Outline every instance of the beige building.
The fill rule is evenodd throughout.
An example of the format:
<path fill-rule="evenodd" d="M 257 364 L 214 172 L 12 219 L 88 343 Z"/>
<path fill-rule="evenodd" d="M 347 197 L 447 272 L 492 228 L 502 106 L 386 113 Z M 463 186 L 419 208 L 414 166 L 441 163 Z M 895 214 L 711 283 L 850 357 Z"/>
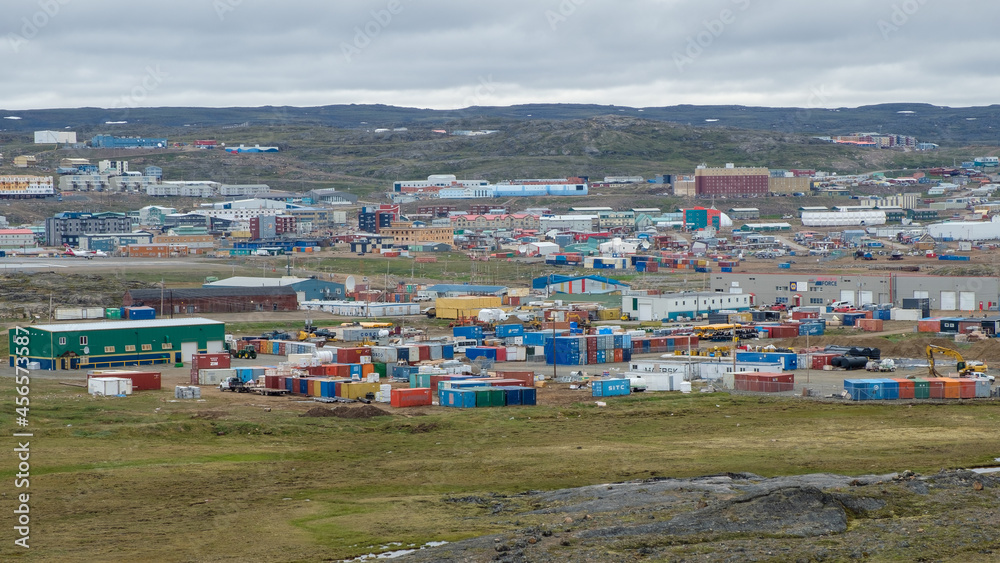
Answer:
<path fill-rule="evenodd" d="M 167 245 L 173 247 L 185 246 L 189 249 L 191 253 L 203 253 L 214 248 L 216 243 L 215 238 L 211 235 L 174 235 L 167 234 L 163 235 L 158 235 L 153 237 L 153 245 Z"/>
<path fill-rule="evenodd" d="M 694 197 L 696 194 L 696 185 L 694 180 L 678 180 L 673 183 L 674 189 L 674 195 L 684 197 Z"/>
<path fill-rule="evenodd" d="M 32 155 L 22 155 L 15 157 L 13 162 L 15 167 L 20 168 L 26 168 L 30 166 L 37 166 L 37 158 Z"/>
<path fill-rule="evenodd" d="M 808 194 L 812 186 L 812 179 L 808 177 L 771 177 L 768 182 L 769 192 L 779 194 L 787 194 L 799 192 Z"/>
<path fill-rule="evenodd" d="M 540 216 L 530 214 L 495 214 L 493 215 L 458 215 L 451 218 L 453 227 L 459 229 L 484 230 L 513 230 L 517 229 L 528 230 L 538 230 L 540 226 Z"/>
<path fill-rule="evenodd" d="M 454 245 L 454 227 L 415 227 L 412 222 L 394 222 L 391 227 L 381 229 L 380 234 L 384 237 L 392 237 L 394 246 L 401 246 L 435 244 L 441 244 Z"/>

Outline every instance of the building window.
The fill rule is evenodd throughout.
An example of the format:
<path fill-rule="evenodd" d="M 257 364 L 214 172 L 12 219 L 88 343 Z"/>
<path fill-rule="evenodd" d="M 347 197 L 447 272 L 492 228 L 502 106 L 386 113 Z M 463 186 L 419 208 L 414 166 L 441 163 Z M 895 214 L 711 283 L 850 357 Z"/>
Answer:
<path fill-rule="evenodd" d="M 66 345 L 67 339 L 66 337 L 60 337 L 59 340 L 59 345 Z"/>
<path fill-rule="evenodd" d="M 128 352 L 134 352 L 137 350 L 136 349 L 135 345 L 125 345 L 125 351 Z"/>
<path fill-rule="evenodd" d="M 810 303 L 813 304 L 822 305 L 825 299 L 821 298 L 810 298 Z"/>
<path fill-rule="evenodd" d="M 169 343 L 163 343 L 162 345 L 162 349 L 164 350 L 168 350 L 172 349 L 172 343 L 167 342 Z"/>
<path fill-rule="evenodd" d="M 152 345 L 150 344 L 142 344 L 141 346 L 141 350 L 144 351 L 151 351 L 152 349 Z"/>
<path fill-rule="evenodd" d="M 88 337 L 86 336 L 80 336 L 79 339 L 79 345 L 84 346 L 88 345 Z"/>
<path fill-rule="evenodd" d="M 104 348 L 104 352 L 107 353 L 114 353 L 115 351 L 115 346 L 105 346 Z"/>

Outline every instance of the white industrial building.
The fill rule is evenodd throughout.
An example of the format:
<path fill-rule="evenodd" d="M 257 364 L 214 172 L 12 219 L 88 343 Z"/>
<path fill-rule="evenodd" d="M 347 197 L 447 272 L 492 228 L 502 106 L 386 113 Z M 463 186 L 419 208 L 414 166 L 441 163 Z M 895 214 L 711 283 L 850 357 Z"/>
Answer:
<path fill-rule="evenodd" d="M 495 197 L 495 189 L 491 186 L 484 185 L 480 186 L 450 187 L 441 189 L 437 192 L 440 199 L 468 199 L 491 198 Z"/>
<path fill-rule="evenodd" d="M 622 296 L 622 312 L 639 321 L 670 320 L 676 320 L 681 317 L 692 319 L 708 313 L 723 310 L 746 311 L 750 310 L 752 297 L 750 294 L 735 294 L 700 292 L 680 293 L 651 296 Z"/>
<path fill-rule="evenodd" d="M 270 192 L 269 186 L 265 184 L 252 184 L 240 185 L 224 184 L 218 187 L 219 195 L 226 197 L 240 196 L 244 197 L 249 196 L 253 196 Z"/>
<path fill-rule="evenodd" d="M 518 246 L 518 253 L 529 256 L 547 256 L 547 255 L 559 252 L 560 248 L 558 244 L 550 242 L 537 242 Z"/>
<path fill-rule="evenodd" d="M 449 174 L 436 174 L 428 176 L 427 180 L 397 181 L 393 183 L 393 191 L 398 192 L 411 192 L 436 191 L 441 188 L 462 187 L 474 188 L 488 186 L 487 180 L 458 180 L 455 175 Z"/>
<path fill-rule="evenodd" d="M 599 250 L 602 256 L 617 256 L 633 254 L 637 253 L 640 247 L 643 243 L 637 240 L 625 240 L 616 237 L 609 241 L 599 244 Z M 644 244 L 648 247 L 648 242 Z"/>
<path fill-rule="evenodd" d="M 886 215 L 884 211 L 875 209 L 871 210 L 860 211 L 826 212 L 803 212 L 801 218 L 803 226 L 810 227 L 832 227 L 855 226 L 865 226 L 882 225 L 886 224 Z"/>
<path fill-rule="evenodd" d="M 975 222 L 948 222 L 931 224 L 927 226 L 927 233 L 938 240 L 946 239 L 968 241 L 1000 240 L 1000 216 L 994 216 L 991 221 Z"/>
<path fill-rule="evenodd" d="M 77 139 L 76 132 L 66 131 L 54 131 L 47 130 L 43 131 L 34 131 L 34 144 L 73 144 L 77 143 Z"/>
<path fill-rule="evenodd" d="M 547 232 L 551 230 L 585 232 L 593 232 L 594 224 L 598 217 L 597 215 L 550 215 L 540 217 L 540 231 Z"/>

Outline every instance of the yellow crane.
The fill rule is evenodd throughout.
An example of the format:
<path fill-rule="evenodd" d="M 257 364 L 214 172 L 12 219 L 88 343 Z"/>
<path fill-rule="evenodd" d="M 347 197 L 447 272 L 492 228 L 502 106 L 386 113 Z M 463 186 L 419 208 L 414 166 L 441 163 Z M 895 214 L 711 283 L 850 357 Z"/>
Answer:
<path fill-rule="evenodd" d="M 927 345 L 926 350 L 928 365 L 929 375 L 933 377 L 943 377 L 935 368 L 935 354 L 939 354 L 956 359 L 956 367 L 959 377 L 973 377 L 979 375 L 985 375 L 989 367 L 983 362 L 967 362 L 964 358 L 958 351 L 940 346 L 932 345 Z"/>

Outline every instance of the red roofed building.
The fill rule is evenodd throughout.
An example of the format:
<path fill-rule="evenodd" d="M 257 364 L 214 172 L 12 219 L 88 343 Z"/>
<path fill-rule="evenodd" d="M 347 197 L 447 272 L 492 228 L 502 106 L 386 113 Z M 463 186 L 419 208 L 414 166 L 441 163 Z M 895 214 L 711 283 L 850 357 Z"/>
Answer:
<path fill-rule="evenodd" d="M 37 245 L 35 234 L 29 229 L 0 229 L 0 248 L 7 249 L 35 248 Z"/>

